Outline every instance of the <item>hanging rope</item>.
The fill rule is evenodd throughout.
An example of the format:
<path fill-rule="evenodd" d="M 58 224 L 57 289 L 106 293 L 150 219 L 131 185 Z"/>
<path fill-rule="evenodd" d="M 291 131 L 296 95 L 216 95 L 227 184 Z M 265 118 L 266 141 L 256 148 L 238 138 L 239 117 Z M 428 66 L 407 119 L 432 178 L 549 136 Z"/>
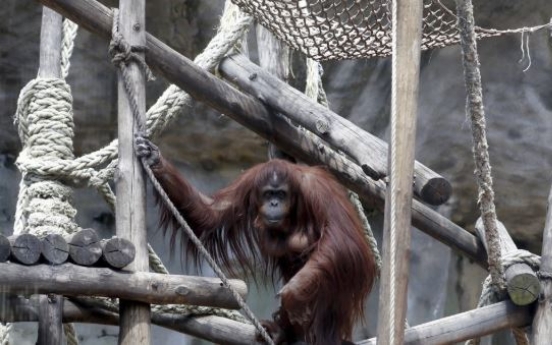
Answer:
<path fill-rule="evenodd" d="M 500 260 L 501 254 L 497 226 L 497 221 L 494 202 L 494 195 L 486 134 L 486 123 L 484 111 L 481 78 L 479 67 L 479 59 L 476 46 L 476 39 L 473 14 L 473 7 L 470 0 L 456 0 L 463 58 L 465 83 L 467 91 L 467 99 L 466 112 L 470 120 L 474 145 L 473 150 L 475 165 L 475 174 L 478 187 L 478 202 L 485 230 L 486 241 L 488 245 L 488 257 L 489 269 L 493 283 L 501 290 L 506 286 L 503 276 L 503 270 Z"/>
<path fill-rule="evenodd" d="M 256 328 L 267 344 L 273 345 L 274 343 L 269 335 L 240 295 L 231 285 L 219 266 L 181 215 L 161 186 L 157 180 L 145 159 L 142 159 L 142 165 L 152 184 L 162 200 L 170 210 L 182 229 L 198 249 L 202 256 L 209 264 L 215 273 L 221 280 L 223 284 L 232 294 L 245 314 Z M 113 9 L 113 39 L 110 45 L 110 53 L 113 59 L 113 63 L 120 69 L 123 81 L 123 86 L 130 100 L 131 108 L 139 132 L 144 132 L 143 124 L 139 120 L 140 112 L 137 103 L 136 97 L 133 90 L 133 85 L 127 67 L 128 62 L 137 62 L 141 67 L 147 71 L 147 65 L 141 61 L 133 51 L 135 48 L 128 45 L 118 31 L 118 17 L 117 10 Z"/>
<path fill-rule="evenodd" d="M 488 259 L 490 278 L 486 279 L 482 295 L 478 306 L 489 304 L 504 298 L 506 283 L 503 275 L 504 269 L 501 259 L 500 239 L 498 233 L 491 172 L 486 131 L 486 124 L 483 101 L 481 78 L 479 67 L 479 59 L 476 44 L 476 38 L 473 11 L 473 6 L 471 0 L 456 0 L 457 7 L 458 25 L 460 29 L 460 41 L 462 49 L 465 82 L 467 93 L 467 99 L 466 112 L 470 119 L 474 145 L 473 150 L 475 165 L 475 174 L 478 187 L 478 202 L 484 227 L 488 251 Z M 525 334 L 521 336 L 523 331 L 515 330 L 515 337 L 518 344 L 528 344 L 528 340 Z M 480 344 L 480 339 L 472 339 L 466 344 L 475 345 Z"/>

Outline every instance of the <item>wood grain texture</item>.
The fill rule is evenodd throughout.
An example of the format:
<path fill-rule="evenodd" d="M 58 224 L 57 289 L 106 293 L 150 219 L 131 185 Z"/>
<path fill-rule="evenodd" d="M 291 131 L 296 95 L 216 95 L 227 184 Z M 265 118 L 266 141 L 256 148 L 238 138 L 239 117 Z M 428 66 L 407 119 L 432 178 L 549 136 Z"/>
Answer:
<path fill-rule="evenodd" d="M 231 293 L 221 285 L 220 279 L 216 278 L 170 275 L 145 272 L 137 272 L 115 271 L 108 268 L 85 267 L 68 263 L 54 266 L 46 264 L 27 266 L 11 263 L 0 263 L 0 292 L 25 294 L 52 293 L 70 296 L 101 296 L 122 298 L 145 303 L 166 304 L 186 304 L 212 306 L 235 309 L 239 308 Z M 241 296 L 245 297 L 247 293 L 247 287 L 243 281 L 231 279 L 231 284 Z"/>
<path fill-rule="evenodd" d="M 541 298 L 539 298 L 537 310 L 533 321 L 532 328 L 533 335 L 532 340 L 532 345 L 542 345 L 549 344 L 552 337 L 552 187 L 548 197 L 548 206 L 545 224 L 543 234 L 543 238 L 541 262 L 540 272 L 543 273 Z"/>
<path fill-rule="evenodd" d="M 504 301 L 492 305 L 450 316 L 416 326 L 411 327 L 405 330 L 404 345 L 426 345 L 449 344 L 456 344 L 466 340 L 494 333 L 506 329 L 526 326 L 530 324 L 532 316 L 532 308 L 528 306 L 517 306 L 509 301 Z M 372 338 L 367 340 L 355 343 L 358 345 L 376 345 L 376 338 Z"/>
<path fill-rule="evenodd" d="M 168 329 L 187 334 L 218 344 L 231 345 L 240 345 L 244 344 L 261 345 L 261 342 L 256 341 L 256 329 L 251 325 L 242 323 L 218 316 L 201 316 L 152 313 L 152 323 Z M 63 322 L 69 322 L 90 323 L 108 325 L 117 325 L 119 321 L 119 315 L 96 306 L 90 305 L 80 298 L 75 301 L 66 298 L 63 305 Z M 0 308 L 0 322 L 36 322 L 38 313 L 38 299 L 34 296 L 29 299 L 19 296 L 0 296 L 4 298 L 0 301 L 5 308 Z"/>
<path fill-rule="evenodd" d="M 129 263 L 125 269 L 134 272 L 149 272 L 149 256 L 147 246 L 145 175 L 140 162 L 137 158 L 134 151 L 134 134 L 138 132 L 145 120 L 145 110 L 146 82 L 145 75 L 136 62 L 126 64 L 127 72 L 132 81 L 132 92 L 125 89 L 121 71 L 119 71 L 118 88 L 118 127 L 119 149 L 119 172 L 116 184 L 117 195 L 116 212 L 116 234 L 120 237 L 128 239 L 134 245 L 136 253 L 133 261 Z M 121 299 L 119 303 L 120 325 L 118 345 L 150 344 L 151 340 L 150 317 L 150 305 Z M 145 12 L 145 0 L 120 0 L 119 5 L 119 31 L 129 45 L 142 47 L 146 47 Z M 139 114 L 134 114 L 130 102 L 137 102 Z M 144 52 L 138 53 L 144 59 Z"/>
<path fill-rule="evenodd" d="M 391 142 L 388 155 L 390 178 L 387 194 L 385 211 L 382 259 L 383 263 L 381 274 L 378 313 L 377 343 L 387 345 L 403 345 L 407 305 L 411 237 L 412 183 L 414 174 L 416 125 L 418 106 L 419 72 L 420 67 L 423 0 L 402 1 L 393 0 L 393 43 L 391 121 Z"/>

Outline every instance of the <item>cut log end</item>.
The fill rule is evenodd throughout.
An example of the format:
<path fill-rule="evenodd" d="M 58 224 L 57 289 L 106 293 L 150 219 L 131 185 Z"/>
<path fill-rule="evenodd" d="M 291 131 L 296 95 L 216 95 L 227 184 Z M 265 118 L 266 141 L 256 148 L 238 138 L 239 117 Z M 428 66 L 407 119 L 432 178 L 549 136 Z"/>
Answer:
<path fill-rule="evenodd" d="M 11 258 L 15 261 L 25 265 L 32 265 L 38 262 L 40 258 L 41 250 L 41 242 L 36 236 L 29 234 L 21 234 L 16 236 L 10 237 L 11 249 Z"/>
<path fill-rule="evenodd" d="M 90 266 L 96 263 L 100 258 L 102 254 L 102 250 L 99 237 L 93 229 L 84 229 L 72 235 L 68 241 L 69 247 L 69 256 L 74 263 L 85 266 Z"/>
<path fill-rule="evenodd" d="M 539 281 L 535 274 L 531 272 L 532 273 L 525 273 L 517 274 L 507 281 L 507 290 L 510 297 L 513 303 L 521 306 L 530 304 L 536 300 L 540 294 L 541 286 Z"/>
<path fill-rule="evenodd" d="M 42 247 L 41 251 L 43 256 L 46 261 L 52 264 L 61 264 L 67 261 L 69 254 L 69 247 L 65 239 L 61 235 L 57 234 L 49 234 L 41 239 L 41 243 Z"/>
<path fill-rule="evenodd" d="M 430 179 L 422 186 L 420 186 L 421 189 L 419 194 L 422 200 L 427 203 L 434 206 L 442 205 L 444 203 L 449 199 L 452 193 L 452 187 L 449 181 L 442 177 L 436 177 Z"/>
<path fill-rule="evenodd" d="M 128 265 L 134 260 L 136 251 L 133 243 L 128 240 L 119 237 L 115 237 L 102 242 L 103 252 L 103 260 L 111 267 L 120 269 Z"/>

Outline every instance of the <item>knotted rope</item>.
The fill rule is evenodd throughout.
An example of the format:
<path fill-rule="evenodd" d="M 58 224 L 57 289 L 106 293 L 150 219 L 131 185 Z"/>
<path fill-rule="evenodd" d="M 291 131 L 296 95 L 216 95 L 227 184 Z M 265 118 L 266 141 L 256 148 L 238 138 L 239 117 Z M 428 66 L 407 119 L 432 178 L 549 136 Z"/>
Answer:
<path fill-rule="evenodd" d="M 269 335 L 240 295 L 232 286 L 222 270 L 187 223 L 157 180 L 146 159 L 142 159 L 142 165 L 153 186 L 165 204 L 169 209 L 185 233 L 211 267 L 215 273 L 221 280 L 224 286 L 231 292 L 246 316 L 256 328 L 259 333 L 267 343 L 273 345 L 274 343 Z M 129 70 L 127 68 L 129 63 L 139 60 L 133 54 L 133 48 L 128 46 L 124 39 L 118 32 L 118 17 L 117 10 L 113 9 L 113 34 L 115 38 L 110 45 L 110 53 L 113 58 L 113 63 L 117 65 L 121 73 L 124 88 L 130 100 L 132 113 L 139 132 L 144 132 L 143 124 L 140 121 L 140 113 L 133 87 Z M 139 62 L 139 66 L 143 68 L 148 67 Z"/>
<path fill-rule="evenodd" d="M 31 233 L 41 237 L 54 233 L 64 236 L 73 233 L 79 229 L 74 220 L 76 211 L 70 202 L 72 195 L 72 189 L 67 185 L 53 179 L 36 173 L 29 165 L 40 166 L 46 161 L 55 165 L 58 161 L 73 160 L 73 122 L 72 97 L 70 88 L 64 79 L 50 78 L 37 78 L 32 80 L 22 89 L 19 97 L 15 120 L 23 149 L 18 158 L 16 163 L 22 174 L 18 199 L 16 209 L 14 227 L 14 234 Z M 73 43 L 76 33 L 76 25 L 65 20 L 62 41 L 61 63 L 62 77 L 67 76 L 69 68 L 69 61 L 73 48 Z M 68 337 L 68 343 L 72 345 L 78 344 L 77 337 Z M 65 325 L 66 330 L 74 332 L 73 325 Z"/>

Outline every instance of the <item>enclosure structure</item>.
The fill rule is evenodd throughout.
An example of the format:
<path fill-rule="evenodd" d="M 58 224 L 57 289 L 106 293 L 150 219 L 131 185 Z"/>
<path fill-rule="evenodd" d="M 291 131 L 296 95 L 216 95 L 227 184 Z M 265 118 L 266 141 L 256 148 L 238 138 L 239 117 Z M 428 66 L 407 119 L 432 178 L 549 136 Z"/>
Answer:
<path fill-rule="evenodd" d="M 488 162 L 476 160 L 481 178 L 482 196 L 487 192 L 492 196 L 482 202 L 481 241 L 423 204 L 437 205 L 448 199 L 452 189 L 445 179 L 413 159 L 412 147 L 418 65 L 405 63 L 419 59 L 419 49 L 413 50 L 410 45 L 431 48 L 434 41 L 451 44 L 462 41 L 470 103 L 469 112 L 474 121 L 474 140 L 482 150 L 477 158 L 485 155 L 485 135 L 473 18 L 468 1 L 458 1 L 459 31 L 447 32 L 446 38 L 422 32 L 421 26 L 424 7 L 432 17 L 443 19 L 449 12 L 436 12 L 435 2 L 386 5 L 388 2 L 335 2 L 336 6 L 327 8 L 317 2 L 299 2 L 292 4 L 282 1 L 254 2 L 236 1 L 287 42 L 315 58 L 340 58 L 380 56 L 394 52 L 395 74 L 411 76 L 395 86 L 393 112 L 397 117 L 390 152 L 384 143 L 253 64 L 243 55 L 230 55 L 215 63 L 205 58 L 191 62 L 145 32 L 140 20 L 130 21 L 130 12 L 139 11 L 140 6 L 125 9 L 121 3 L 121 35 L 136 48 L 132 58 L 142 64 L 140 54 L 144 54 L 148 66 L 158 75 L 164 76 L 195 99 L 206 103 L 271 141 L 284 151 L 307 163 L 324 164 L 348 187 L 365 201 L 387 211 L 385 251 L 382 284 L 398 284 L 390 290 L 397 304 L 383 312 L 378 331 L 383 344 L 415 343 L 444 343 L 472 338 L 502 329 L 526 326 L 534 318 L 528 305 L 537 298 L 542 284 L 544 296 L 535 319 L 533 342 L 540 344 L 550 339 L 548 323 L 549 265 L 547 253 L 552 221 L 548 215 L 543 246 L 544 258 L 537 277 L 534 257 L 526 255 L 525 260 L 513 261 L 503 273 L 500 257 L 508 252 L 519 254 L 506 232 L 493 217 L 492 185 L 488 184 Z M 149 315 L 147 303 L 206 303 L 193 299 L 195 288 L 190 287 L 188 277 L 171 277 L 147 276 L 146 290 L 155 291 L 141 299 L 116 282 L 117 274 L 107 271 L 84 270 L 70 266 L 31 268 L 22 278 L 11 262 L 5 268 L 5 292 L 19 291 L 22 282 L 42 272 L 48 272 L 47 277 L 59 277 L 61 269 L 71 273 L 73 277 L 92 277 L 111 276 L 113 292 L 91 291 L 95 296 L 116 297 L 134 302 L 125 302 L 119 318 L 114 308 L 101 301 L 88 301 L 90 308 L 79 309 L 68 301 L 67 307 L 49 311 L 53 325 L 74 321 L 121 322 L 121 342 L 134 343 L 136 338 L 147 338 L 149 321 L 197 335 L 221 343 L 256 343 L 255 328 L 217 316 L 180 319 L 175 315 L 162 311 Z M 410 217 L 414 226 L 487 267 L 487 256 L 496 294 L 488 300 L 500 298 L 505 286 L 512 299 L 402 331 L 405 306 L 404 293 L 407 279 L 392 279 L 398 272 L 401 277 L 407 277 L 408 236 L 398 241 L 392 237 L 408 235 Z M 94 1 L 66 1 L 42 0 L 41 2 L 82 26 L 109 40 L 115 37 L 113 11 Z M 141 125 L 130 122 L 122 126 L 121 141 L 120 168 L 129 163 L 129 171 L 136 171 L 131 159 L 131 139 L 129 127 Z M 49 278 L 50 287 L 37 292 L 78 296 L 84 293 L 81 286 L 75 286 Z M 295 23 L 286 30 L 268 24 L 290 22 L 275 20 L 266 14 L 282 12 L 284 19 L 287 11 L 298 18 L 314 18 L 316 26 L 306 20 L 302 28 Z M 133 240 L 140 261 L 132 270 L 143 271 L 147 248 L 142 239 L 134 240 L 133 236 L 141 231 L 126 232 L 119 235 Z M 218 303 L 213 295 L 229 297 L 227 288 L 215 288 L 216 282 L 211 280 L 215 292 L 207 298 L 211 306 L 238 307 L 234 302 Z M 378 31 L 348 30 L 362 14 L 369 23 L 377 23 Z M 121 101 L 120 114 L 135 112 L 132 98 L 138 101 L 137 108 L 144 108 L 139 91 L 127 101 Z M 379 14 L 382 8 L 393 14 L 396 25 L 391 36 L 389 17 L 369 17 L 369 13 Z M 222 78 L 238 86 L 240 90 L 204 71 L 200 66 L 212 69 L 218 64 Z M 372 52 L 370 46 L 359 50 L 352 49 L 367 41 L 376 36 L 380 45 Z M 152 136 L 162 127 L 151 117 L 146 127 Z M 327 23 L 331 24 L 318 42 L 319 33 L 303 32 L 303 27 L 324 29 Z M 242 14 L 235 27 L 249 25 L 252 17 Z M 42 339 L 59 339 L 61 326 L 50 332 Z M 125 85 L 122 71 L 120 95 L 131 95 Z M 179 95 L 181 104 L 189 97 L 174 88 L 169 91 Z M 141 41 L 133 41 L 132 30 L 145 34 Z M 138 287 L 145 273 L 135 272 Z M 387 187 L 387 160 L 392 162 Z M 126 20 L 138 26 L 123 29 Z M 67 168 L 73 166 L 70 157 L 64 157 Z M 118 223 L 118 230 L 135 227 Z M 202 288 L 209 288 L 209 280 L 201 281 Z M 26 315 L 10 315 L 17 322 Z M 50 306 L 43 302 L 33 305 L 31 300 L 31 307 Z M 129 204 L 119 193 L 119 203 Z M 436 23 L 425 14 L 425 23 Z M 412 183 L 412 174 L 416 177 L 413 190 L 409 187 Z M 105 188 L 107 178 L 96 186 Z M 133 67 L 135 75 L 141 75 L 140 69 Z M 354 7 L 361 3 L 371 4 L 366 7 Z M 342 41 L 337 33 L 348 34 Z M 350 22 L 342 20 L 340 16 L 354 19 Z M 45 312 L 40 314 L 43 321 L 48 319 Z M 230 48 L 235 41 L 223 42 Z M 138 334 L 126 333 L 123 329 L 132 330 Z M 391 263 L 395 263 L 398 271 L 393 271 Z M 131 206 L 135 211 L 144 206 Z M 388 49 L 391 41 L 396 49 Z M 140 79 L 133 84 L 144 85 Z M 164 282 L 175 278 L 174 284 Z M 13 299 L 14 306 L 22 301 Z M 412 199 L 412 193 L 422 201 Z M 336 29 L 334 36 L 326 35 Z M 488 35 L 500 33 L 487 31 Z M 140 200 L 141 196 L 128 199 Z"/>

